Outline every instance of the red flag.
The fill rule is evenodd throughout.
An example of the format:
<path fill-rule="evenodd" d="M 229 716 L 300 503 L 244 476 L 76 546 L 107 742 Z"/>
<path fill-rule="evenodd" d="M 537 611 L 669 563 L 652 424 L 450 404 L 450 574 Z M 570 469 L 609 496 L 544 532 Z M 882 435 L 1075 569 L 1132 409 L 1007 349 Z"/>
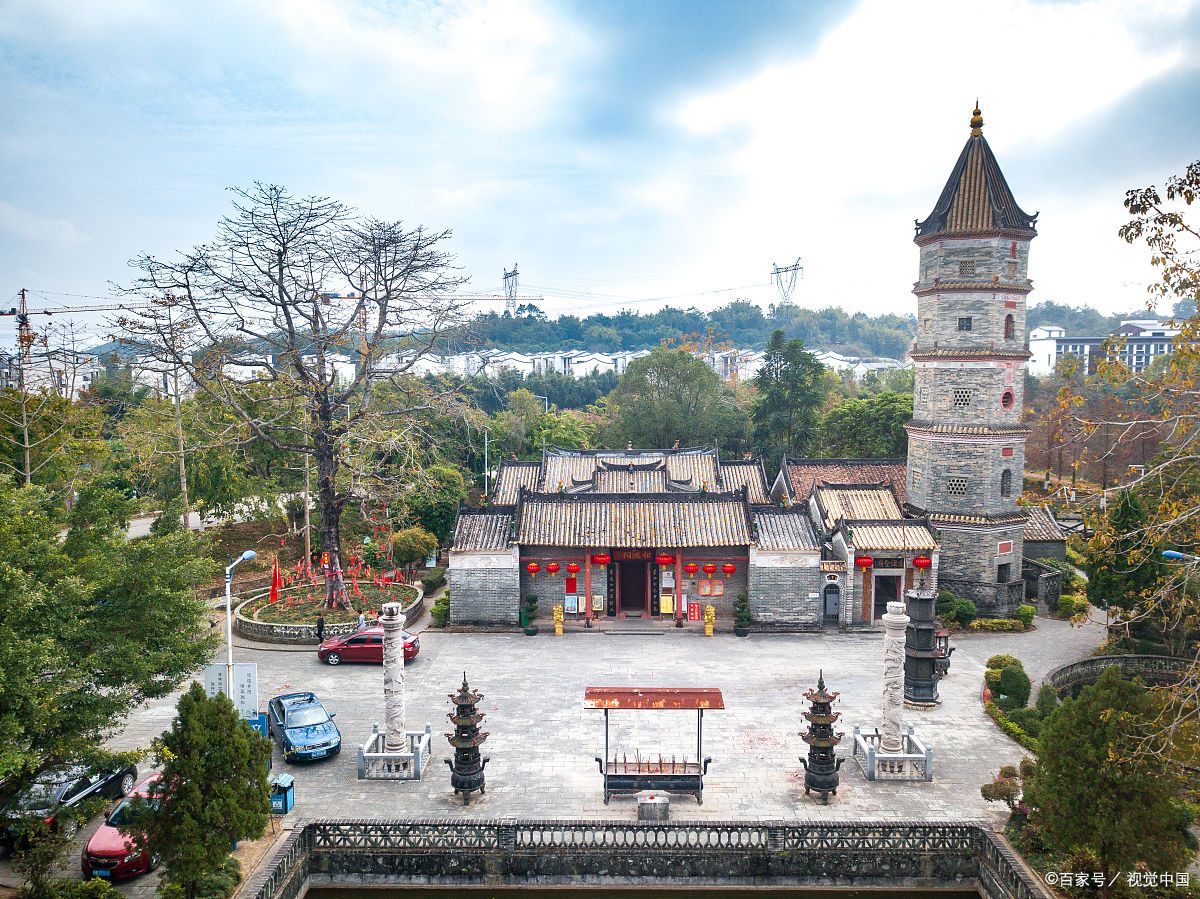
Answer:
<path fill-rule="evenodd" d="M 276 558 L 273 567 L 269 599 L 270 604 L 278 601 L 283 583 L 278 558 Z"/>

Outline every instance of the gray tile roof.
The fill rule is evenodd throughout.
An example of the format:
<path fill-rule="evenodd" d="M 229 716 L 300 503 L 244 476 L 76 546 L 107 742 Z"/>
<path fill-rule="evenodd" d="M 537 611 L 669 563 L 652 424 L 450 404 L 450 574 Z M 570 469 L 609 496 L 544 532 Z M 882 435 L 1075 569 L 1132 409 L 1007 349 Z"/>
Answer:
<path fill-rule="evenodd" d="M 1066 535 L 1046 506 L 1038 505 L 1024 508 L 1028 515 L 1024 531 L 1024 540 L 1045 542 L 1054 541 L 1065 541 Z"/>
<path fill-rule="evenodd" d="M 808 518 L 803 510 L 759 509 L 752 513 L 758 537 L 757 546 L 763 550 L 786 551 L 819 551 L 819 542 Z"/>
<path fill-rule="evenodd" d="M 671 494 L 619 496 L 585 494 L 569 495 L 526 495 L 522 504 L 517 524 L 516 542 L 522 545 L 581 547 L 631 546 L 668 547 L 715 546 L 745 546 L 752 542 L 746 504 L 739 494 Z"/>
<path fill-rule="evenodd" d="M 452 546 L 454 550 L 470 551 L 501 550 L 509 547 L 513 515 L 506 512 L 469 512 L 464 510 L 459 516 L 456 523 Z"/>

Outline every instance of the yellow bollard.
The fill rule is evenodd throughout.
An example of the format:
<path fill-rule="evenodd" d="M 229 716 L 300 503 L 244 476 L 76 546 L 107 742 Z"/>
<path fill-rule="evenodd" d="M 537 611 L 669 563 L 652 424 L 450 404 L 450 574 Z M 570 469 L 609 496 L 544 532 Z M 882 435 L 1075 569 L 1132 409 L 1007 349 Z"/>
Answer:
<path fill-rule="evenodd" d="M 704 613 L 704 618 L 705 636 L 713 637 L 715 620 L 715 607 L 710 604 L 705 606 Z"/>
<path fill-rule="evenodd" d="M 564 610 L 562 604 L 553 606 L 553 616 L 555 632 L 555 636 L 562 636 L 564 625 Z"/>

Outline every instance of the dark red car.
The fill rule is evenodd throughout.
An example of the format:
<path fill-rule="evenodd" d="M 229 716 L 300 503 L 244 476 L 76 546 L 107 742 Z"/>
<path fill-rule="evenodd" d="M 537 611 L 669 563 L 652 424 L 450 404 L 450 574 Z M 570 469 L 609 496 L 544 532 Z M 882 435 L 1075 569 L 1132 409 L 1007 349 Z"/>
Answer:
<path fill-rule="evenodd" d="M 85 878 L 96 877 L 113 880 L 120 880 L 142 875 L 158 866 L 158 860 L 154 853 L 138 849 L 130 837 L 123 834 L 118 827 L 131 823 L 133 802 L 152 799 L 150 788 L 159 778 L 160 774 L 154 774 L 141 783 L 106 816 L 105 821 L 89 840 L 81 855 L 81 867 Z"/>
<path fill-rule="evenodd" d="M 319 660 L 331 665 L 336 665 L 346 662 L 362 662 L 383 664 L 383 627 L 375 626 L 348 635 L 331 638 L 322 642 L 318 649 Z M 406 663 L 414 659 L 418 653 L 420 648 L 419 635 L 402 632 L 404 643 L 404 659 Z"/>

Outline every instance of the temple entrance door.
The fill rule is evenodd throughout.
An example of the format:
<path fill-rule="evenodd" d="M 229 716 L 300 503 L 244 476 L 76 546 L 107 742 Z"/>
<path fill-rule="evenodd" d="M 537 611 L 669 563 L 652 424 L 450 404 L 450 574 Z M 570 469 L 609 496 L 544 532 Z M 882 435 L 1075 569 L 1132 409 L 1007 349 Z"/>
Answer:
<path fill-rule="evenodd" d="M 840 587 L 836 584 L 828 584 L 824 589 L 824 601 L 823 622 L 824 626 L 837 626 L 840 618 Z"/>
<path fill-rule="evenodd" d="M 900 591 L 901 575 L 884 575 L 876 574 L 874 578 L 873 592 L 874 606 L 874 619 L 879 620 L 887 611 L 887 603 L 896 602 L 901 600 Z"/>
<path fill-rule="evenodd" d="M 647 613 L 647 598 L 649 563 L 634 561 L 618 562 L 618 611 L 623 616 L 641 617 Z"/>

